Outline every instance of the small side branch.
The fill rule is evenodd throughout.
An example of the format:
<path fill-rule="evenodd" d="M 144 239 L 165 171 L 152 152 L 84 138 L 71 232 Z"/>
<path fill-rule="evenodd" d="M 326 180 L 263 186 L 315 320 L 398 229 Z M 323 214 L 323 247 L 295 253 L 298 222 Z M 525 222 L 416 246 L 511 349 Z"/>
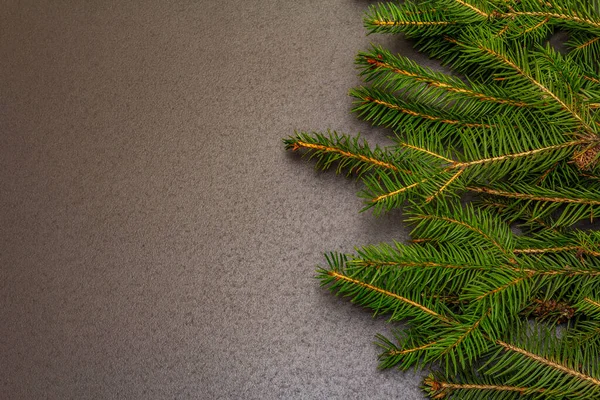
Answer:
<path fill-rule="evenodd" d="M 585 199 L 577 198 L 551 197 L 532 195 L 527 193 L 511 192 L 491 189 L 483 187 L 468 187 L 467 189 L 470 191 L 504 197 L 526 200 L 549 202 L 566 203 L 570 203 L 590 205 L 600 205 L 600 201 Z"/>
<path fill-rule="evenodd" d="M 446 393 L 448 394 L 453 391 L 467 391 L 476 390 L 500 392 L 516 392 L 523 394 L 533 392 L 538 392 L 540 393 L 546 391 L 543 389 L 534 389 L 526 387 L 486 384 L 475 384 L 463 383 L 465 384 L 446 382 L 448 381 L 437 380 L 432 377 L 429 377 L 424 380 L 424 384 L 429 387 L 430 387 L 434 395 L 443 394 L 445 396 L 432 397 L 441 399 L 445 397 Z"/>
<path fill-rule="evenodd" d="M 489 14 L 474 6 L 462 0 L 454 0 L 458 3 L 474 11 L 478 14 L 486 18 L 490 17 L 490 14 Z"/>
<path fill-rule="evenodd" d="M 534 155 L 539 153 L 561 149 L 561 148 L 572 147 L 588 143 L 588 140 L 579 140 L 575 141 L 572 141 L 560 144 L 532 150 L 524 152 L 508 154 L 500 156 L 493 157 L 476 160 L 465 162 L 456 162 L 449 168 L 461 168 L 468 167 L 473 165 L 482 164 L 501 161 L 509 159 L 514 159 Z"/>
<path fill-rule="evenodd" d="M 516 254 L 533 254 L 556 253 L 561 252 L 574 251 L 579 254 L 585 254 L 596 257 L 600 257 L 600 252 L 592 251 L 579 246 L 566 246 L 562 247 L 538 248 L 516 249 L 512 251 Z"/>
<path fill-rule="evenodd" d="M 433 121 L 454 125 L 462 125 L 466 127 L 489 128 L 492 126 L 486 124 L 472 123 L 467 123 L 457 120 L 445 118 L 440 117 L 417 112 L 391 103 L 368 96 L 363 96 L 362 100 L 383 106 L 390 109 L 398 111 L 405 114 Z"/>
<path fill-rule="evenodd" d="M 369 22 L 379 26 L 434 26 L 449 25 L 453 25 L 457 22 L 447 21 L 399 21 L 371 20 Z"/>
<path fill-rule="evenodd" d="M 335 271 L 327 271 L 327 274 L 331 276 L 337 280 L 342 280 L 365 288 L 372 291 L 379 293 L 383 295 L 400 301 L 405 304 L 418 309 L 425 313 L 433 316 L 446 323 L 451 323 L 452 321 L 446 317 L 418 303 L 394 293 L 373 285 L 361 281 L 342 274 Z"/>
<path fill-rule="evenodd" d="M 600 36 L 596 37 L 595 37 L 587 41 L 576 47 L 577 50 L 580 50 L 587 47 L 600 40 Z"/>
<path fill-rule="evenodd" d="M 499 18 L 512 18 L 522 16 L 542 17 L 550 19 L 556 19 L 588 25 L 594 28 L 600 28 L 600 23 L 586 18 L 582 18 L 577 16 L 564 14 L 544 12 L 512 11 L 514 12 L 502 13 L 494 13 L 492 16 Z"/>
<path fill-rule="evenodd" d="M 332 153 L 336 153 L 341 155 L 345 157 L 357 159 L 366 163 L 374 165 L 385 169 L 389 169 L 397 172 L 400 171 L 397 167 L 390 163 L 384 162 L 375 158 L 349 152 L 335 147 L 305 142 L 303 141 L 295 141 L 292 147 L 292 151 L 296 151 L 303 148 L 325 152 Z M 402 170 L 401 172 L 410 174 L 412 171 Z"/>
<path fill-rule="evenodd" d="M 532 271 L 533 272 L 529 272 L 524 276 L 519 277 L 513 280 L 482 295 L 476 298 L 477 301 L 481 300 L 486 297 L 493 295 L 506 289 L 511 286 L 513 286 L 523 281 L 532 277 L 535 273 Z"/>
<path fill-rule="evenodd" d="M 400 350 L 395 349 L 391 350 L 386 353 L 383 353 L 389 356 L 396 356 L 403 355 L 423 350 L 428 348 L 437 344 L 437 342 L 431 342 L 424 345 L 412 348 Z"/>
<path fill-rule="evenodd" d="M 464 172 L 464 169 L 461 169 L 456 173 L 438 190 L 432 195 L 426 198 L 425 202 L 428 203 L 430 202 L 436 197 L 440 194 L 455 180 Z"/>
<path fill-rule="evenodd" d="M 520 354 L 529 359 L 546 366 L 576 378 L 590 383 L 597 386 L 600 386 L 600 380 L 588 375 L 582 373 L 559 363 L 550 360 L 521 348 L 499 340 L 495 342 L 508 351 Z"/>
<path fill-rule="evenodd" d="M 480 235 L 490 242 L 496 247 L 504 254 L 514 261 L 510 256 L 507 250 L 499 243 L 483 231 L 480 229 L 465 222 L 457 220 L 447 217 L 432 215 L 423 214 L 418 216 L 419 218 L 424 219 L 434 219 L 441 220 L 464 227 Z"/>

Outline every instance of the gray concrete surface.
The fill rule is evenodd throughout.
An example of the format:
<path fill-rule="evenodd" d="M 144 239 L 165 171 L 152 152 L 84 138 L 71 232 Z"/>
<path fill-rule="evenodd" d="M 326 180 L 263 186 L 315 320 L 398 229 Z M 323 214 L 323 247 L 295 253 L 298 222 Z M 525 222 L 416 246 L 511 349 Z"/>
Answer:
<path fill-rule="evenodd" d="M 369 2 L 354 0 L 314 1 L 158 1 L 98 1 L 0 0 L 0 227 L 0 398 L 5 399 L 368 399 L 421 399 L 418 374 L 378 370 L 373 334 L 389 330 L 385 322 L 319 288 L 314 276 L 326 250 L 352 251 L 353 246 L 407 237 L 399 212 L 376 218 L 369 213 L 359 214 L 358 184 L 332 174 L 315 172 L 312 165 L 283 150 L 281 139 L 297 129 L 361 132 L 371 141 L 379 141 L 387 134 L 358 121 L 350 112 L 348 89 L 359 82 L 352 62 L 357 51 L 377 41 L 405 54 L 414 54 L 400 38 L 366 36 L 360 19 Z"/>

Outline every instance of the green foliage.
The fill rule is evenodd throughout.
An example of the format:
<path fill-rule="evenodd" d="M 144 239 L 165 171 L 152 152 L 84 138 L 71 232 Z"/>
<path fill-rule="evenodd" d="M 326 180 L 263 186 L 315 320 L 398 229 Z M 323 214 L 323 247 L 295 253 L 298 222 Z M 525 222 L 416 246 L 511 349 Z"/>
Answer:
<path fill-rule="evenodd" d="M 353 302 L 374 310 L 375 314 L 389 314 L 390 321 L 409 320 L 411 327 L 398 334 L 395 341 L 380 336 L 378 342 L 385 350 L 381 357 L 383 367 L 398 365 L 403 369 L 433 361 L 443 361 L 448 373 L 456 373 L 470 362 L 494 349 L 494 342 L 506 335 L 508 326 L 516 326 L 524 314 L 548 320 L 548 314 L 555 310 L 555 320 L 578 318 L 582 323 L 600 315 L 600 303 L 594 302 L 600 282 L 599 234 L 579 231 L 568 233 L 544 232 L 527 238 L 515 236 L 508 226 L 492 213 L 457 207 L 453 210 L 429 210 L 412 213 L 408 221 L 415 225 L 412 233 L 413 243 L 409 245 L 400 244 L 359 247 L 354 254 L 331 253 L 327 256 L 328 268 L 319 270 L 319 278 L 331 291 L 351 298 Z"/>
<path fill-rule="evenodd" d="M 299 132 L 284 140 L 286 148 L 317 160 L 316 167 L 356 177 L 363 182 L 364 210 L 371 209 L 377 214 L 401 206 L 412 228 L 410 244 L 394 243 L 356 248 L 354 254 L 332 253 L 326 255 L 327 266 L 318 269 L 318 277 L 325 288 L 394 321 L 406 321 L 409 327 L 394 332 L 392 337 L 377 335 L 381 368 L 431 367 L 436 371 L 424 380 L 424 390 L 431 398 L 474 399 L 600 399 L 600 233 L 574 229 L 573 224 L 594 219 L 600 214 L 600 12 L 598 1 L 570 0 L 410 0 L 370 6 L 364 22 L 369 33 L 401 33 L 414 41 L 416 47 L 450 67 L 456 74 L 439 73 L 378 46 L 357 54 L 356 65 L 365 85 L 350 90 L 357 116 L 390 131 L 394 145 L 384 148 L 371 146 L 364 139 L 334 132 Z M 566 51 L 560 53 L 548 44 L 548 37 L 559 30 L 567 33 Z M 459 202 L 467 192 L 472 203 Z M 523 234 L 515 234 L 514 223 L 519 224 Z"/>

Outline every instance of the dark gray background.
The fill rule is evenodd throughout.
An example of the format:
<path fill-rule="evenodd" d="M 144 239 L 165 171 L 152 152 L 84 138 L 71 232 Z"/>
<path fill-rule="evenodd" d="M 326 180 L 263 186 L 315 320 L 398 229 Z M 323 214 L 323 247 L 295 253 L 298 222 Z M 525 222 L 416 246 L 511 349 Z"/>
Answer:
<path fill-rule="evenodd" d="M 0 0 L 0 205 L 0 397 L 13 399 L 54 398 L 194 398 L 219 399 L 325 398 L 422 399 L 419 377 L 413 372 L 378 371 L 373 334 L 390 329 L 383 320 L 320 289 L 313 275 L 326 250 L 352 251 L 353 246 L 407 238 L 400 212 L 376 218 L 369 213 L 358 214 L 362 202 L 355 195 L 360 185 L 333 174 L 316 172 L 312 165 L 284 151 L 280 138 L 293 134 L 294 129 L 317 130 L 332 128 L 349 133 L 362 132 L 369 140 L 380 141 L 388 132 L 370 128 L 350 114 L 349 88 L 359 83 L 353 63 L 356 52 L 376 41 L 410 56 L 415 54 L 399 37 L 365 36 L 361 18 L 369 2 L 354 0 L 316 1 L 107 1 Z"/>

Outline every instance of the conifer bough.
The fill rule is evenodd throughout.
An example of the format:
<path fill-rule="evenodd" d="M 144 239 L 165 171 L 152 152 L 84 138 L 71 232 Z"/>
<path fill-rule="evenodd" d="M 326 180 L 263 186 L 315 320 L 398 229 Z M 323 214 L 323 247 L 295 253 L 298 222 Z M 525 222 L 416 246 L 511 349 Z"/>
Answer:
<path fill-rule="evenodd" d="M 429 366 L 436 371 L 424 380 L 424 390 L 431 398 L 482 399 L 544 398 L 600 399 L 600 235 L 593 231 L 582 232 L 571 227 L 580 220 L 593 219 L 600 211 L 600 14 L 597 2 L 578 0 L 532 0 L 510 1 L 436 0 L 372 5 L 364 20 L 370 33 L 404 33 L 422 51 L 440 60 L 463 77 L 436 72 L 377 46 L 358 54 L 356 63 L 365 84 L 350 91 L 357 116 L 393 132 L 394 146 L 372 148 L 364 139 L 336 133 L 299 132 L 284 141 L 286 148 L 317 159 L 317 166 L 353 175 L 364 182 L 365 209 L 373 208 L 376 213 L 402 206 L 414 227 L 411 243 L 358 247 L 355 254 L 328 253 L 326 268 L 319 269 L 319 280 L 332 291 L 395 321 L 409 321 L 409 328 L 396 333 L 394 338 L 379 337 L 381 367 Z M 568 33 L 567 51 L 560 53 L 546 42 L 557 29 Z M 463 207 L 456 200 L 469 191 L 476 201 Z M 520 223 L 525 235 L 514 235 L 510 223 Z M 567 324 L 562 336 L 557 336 L 555 326 Z"/>

